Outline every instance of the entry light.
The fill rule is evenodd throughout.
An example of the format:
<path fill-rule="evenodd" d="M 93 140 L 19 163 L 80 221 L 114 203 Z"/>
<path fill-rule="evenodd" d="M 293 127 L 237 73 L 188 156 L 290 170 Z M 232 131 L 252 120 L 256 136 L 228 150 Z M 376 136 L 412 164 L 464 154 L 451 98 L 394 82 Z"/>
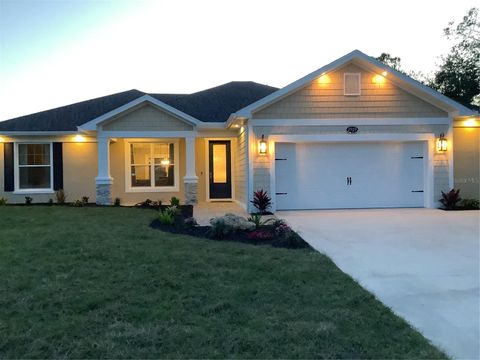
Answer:
<path fill-rule="evenodd" d="M 164 166 L 169 166 L 170 164 L 170 160 L 166 159 L 164 159 L 160 161 L 161 165 Z"/>
<path fill-rule="evenodd" d="M 476 120 L 474 118 L 470 118 L 470 119 L 465 120 L 463 125 L 466 127 L 474 127 L 478 125 Z"/>
<path fill-rule="evenodd" d="M 436 148 L 438 152 L 443 152 L 447 151 L 447 139 L 444 137 L 444 133 L 441 133 L 439 138 L 437 140 L 436 144 Z"/>
<path fill-rule="evenodd" d="M 266 155 L 267 153 L 267 141 L 265 139 L 263 134 L 262 133 L 262 137 L 260 141 L 259 142 L 259 154 L 262 155 Z"/>

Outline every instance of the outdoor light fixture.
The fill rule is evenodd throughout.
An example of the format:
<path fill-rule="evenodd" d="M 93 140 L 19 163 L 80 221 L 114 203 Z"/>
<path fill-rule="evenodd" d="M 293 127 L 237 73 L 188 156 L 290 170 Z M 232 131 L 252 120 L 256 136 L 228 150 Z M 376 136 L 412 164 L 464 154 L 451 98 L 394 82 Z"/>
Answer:
<path fill-rule="evenodd" d="M 164 159 L 160 161 L 161 165 L 164 166 L 168 166 L 170 165 L 170 161 L 168 159 Z"/>
<path fill-rule="evenodd" d="M 85 141 L 85 137 L 81 135 L 75 135 L 74 140 L 76 142 L 83 142 Z"/>
<path fill-rule="evenodd" d="M 262 137 L 259 143 L 259 154 L 261 155 L 265 155 L 267 152 L 267 142 L 264 138 L 264 136 L 262 133 Z"/>
<path fill-rule="evenodd" d="M 438 152 L 442 152 L 447 151 L 447 140 L 444 136 L 444 133 L 441 133 L 439 138 L 437 140 L 436 144 L 436 148 Z"/>

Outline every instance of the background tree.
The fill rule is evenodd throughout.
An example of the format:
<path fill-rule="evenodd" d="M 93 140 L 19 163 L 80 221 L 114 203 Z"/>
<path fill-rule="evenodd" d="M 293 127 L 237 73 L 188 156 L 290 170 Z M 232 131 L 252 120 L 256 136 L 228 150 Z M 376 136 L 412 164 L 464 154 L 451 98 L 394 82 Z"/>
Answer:
<path fill-rule="evenodd" d="M 392 56 L 388 53 L 382 53 L 381 55 L 376 58 L 378 60 L 398 71 L 402 71 L 401 68 L 401 58 L 399 57 L 394 57 Z"/>
<path fill-rule="evenodd" d="M 475 105 L 479 105 L 480 95 L 479 97 L 480 71 L 480 25 L 478 15 L 479 11 L 478 8 L 471 8 L 461 22 L 455 25 L 453 21 L 449 23 L 447 28 L 443 29 L 446 37 L 454 42 L 449 54 L 442 56 L 442 63 L 439 69 L 435 73 L 428 85 L 449 97 L 467 106 Z"/>

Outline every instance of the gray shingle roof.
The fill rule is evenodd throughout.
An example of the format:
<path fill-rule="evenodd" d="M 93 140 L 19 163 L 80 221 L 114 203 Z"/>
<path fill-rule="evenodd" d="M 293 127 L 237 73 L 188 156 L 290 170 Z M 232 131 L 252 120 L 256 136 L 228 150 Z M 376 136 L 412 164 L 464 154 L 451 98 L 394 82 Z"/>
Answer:
<path fill-rule="evenodd" d="M 277 88 L 252 82 L 232 82 L 191 94 L 148 94 L 187 114 L 205 122 L 222 122 L 227 120 L 230 114 L 274 92 Z M 0 122 L 0 131 L 76 131 L 77 127 L 146 94 L 138 90 L 131 90 L 85 101 L 12 119 Z"/>

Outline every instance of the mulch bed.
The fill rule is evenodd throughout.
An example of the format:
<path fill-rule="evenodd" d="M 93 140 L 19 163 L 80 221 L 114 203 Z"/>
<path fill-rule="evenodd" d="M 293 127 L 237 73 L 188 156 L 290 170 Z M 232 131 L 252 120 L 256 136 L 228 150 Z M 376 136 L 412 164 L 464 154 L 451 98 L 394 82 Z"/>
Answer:
<path fill-rule="evenodd" d="M 274 236 L 274 238 L 257 240 L 248 238 L 248 232 L 236 232 L 223 239 L 215 239 L 210 236 L 210 232 L 211 226 L 205 226 L 181 227 L 173 225 L 163 225 L 157 218 L 151 222 L 150 226 L 161 231 L 170 233 L 188 235 L 199 238 L 217 241 L 222 241 L 237 242 L 254 245 L 268 245 L 274 247 L 293 249 L 312 249 L 310 245 L 302 239 L 299 235 L 295 233 L 294 239 L 290 241 L 286 240 L 282 237 Z M 262 226 L 260 230 L 271 230 L 273 234 L 273 228 L 270 226 Z"/>

